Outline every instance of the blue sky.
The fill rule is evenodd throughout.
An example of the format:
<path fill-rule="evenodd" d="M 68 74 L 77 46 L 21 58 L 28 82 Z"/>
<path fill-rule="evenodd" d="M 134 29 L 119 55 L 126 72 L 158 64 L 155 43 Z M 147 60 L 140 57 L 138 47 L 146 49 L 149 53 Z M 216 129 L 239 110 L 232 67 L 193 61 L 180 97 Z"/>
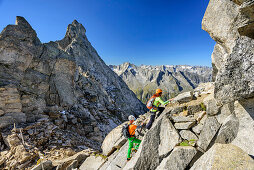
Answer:
<path fill-rule="evenodd" d="M 201 22 L 206 8 L 208 4 L 208 0 L 180 0 L 180 1 L 166 0 L 72 0 L 0 0 L 0 31 L 8 24 L 14 24 L 16 16 L 24 16 L 36 31 L 41 41 L 44 42 L 59 40 L 63 38 L 65 34 L 67 26 L 75 19 L 84 25 L 87 31 L 87 36 L 90 41 L 106 64 L 120 64 L 124 62 L 130 62 L 134 64 L 159 65 L 165 64 L 172 65 L 200 65 L 211 66 L 211 54 L 215 43 L 206 32 L 201 29 Z"/>

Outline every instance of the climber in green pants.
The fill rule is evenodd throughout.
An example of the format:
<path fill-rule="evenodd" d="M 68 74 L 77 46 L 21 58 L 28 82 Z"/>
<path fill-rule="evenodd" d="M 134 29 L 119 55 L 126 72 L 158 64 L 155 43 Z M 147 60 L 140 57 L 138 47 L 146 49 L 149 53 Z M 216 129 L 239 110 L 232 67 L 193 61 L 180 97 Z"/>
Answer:
<path fill-rule="evenodd" d="M 127 156 L 127 160 L 128 162 L 131 158 L 131 151 L 133 150 L 135 152 L 137 151 L 139 146 L 141 142 L 141 140 L 137 139 L 135 136 L 135 131 L 138 126 L 137 126 L 133 124 L 131 124 L 135 121 L 135 117 L 132 115 L 130 115 L 129 118 L 129 128 L 128 126 L 129 133 L 131 136 L 132 137 L 128 138 L 129 146 Z M 138 144 L 133 148 L 133 144 L 136 143 Z M 141 125 L 143 125 L 142 123 Z"/>

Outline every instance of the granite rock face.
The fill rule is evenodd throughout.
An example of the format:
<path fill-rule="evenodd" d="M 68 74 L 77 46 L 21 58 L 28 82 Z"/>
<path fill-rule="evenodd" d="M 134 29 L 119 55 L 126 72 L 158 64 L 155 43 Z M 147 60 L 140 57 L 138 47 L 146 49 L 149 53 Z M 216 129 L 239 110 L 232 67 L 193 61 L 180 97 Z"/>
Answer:
<path fill-rule="evenodd" d="M 239 121 L 237 117 L 233 114 L 229 116 L 228 116 L 223 123 L 219 131 L 215 141 L 217 143 L 230 143 L 235 139 L 238 132 L 239 125 Z"/>
<path fill-rule="evenodd" d="M 191 170 L 201 170 L 205 169 L 207 170 L 226 169 L 242 169 L 249 170 L 253 169 L 254 165 L 254 160 L 240 148 L 232 144 L 216 144 L 208 151 L 196 162 L 194 164 L 191 168 Z"/>
<path fill-rule="evenodd" d="M 221 124 L 228 116 L 232 117 L 223 126 L 220 132 L 220 140 L 224 141 L 228 140 L 238 146 L 246 152 L 253 155 L 253 149 L 248 146 L 254 146 L 254 141 L 252 137 L 253 127 L 253 112 L 254 106 L 253 102 L 254 92 L 254 45 L 254 29 L 253 25 L 254 17 L 253 13 L 254 9 L 254 4 L 253 0 L 210 0 L 209 4 L 202 22 L 202 28 L 209 33 L 211 37 L 217 42 L 212 55 L 213 71 L 213 78 L 215 82 L 214 97 L 216 101 L 216 106 L 223 106 L 218 111 L 217 119 Z"/>
<path fill-rule="evenodd" d="M 145 113 L 145 106 L 137 99 L 135 95 L 122 80 L 103 61 L 99 56 L 86 37 L 86 30 L 82 25 L 75 20 L 68 26 L 66 34 L 62 40 L 43 44 L 38 38 L 36 33 L 27 21 L 22 17 L 16 17 L 16 25 L 9 25 L 1 32 L 0 37 L 0 96 L 7 96 L 6 102 L 0 104 L 0 121 L 5 123 L 1 123 L 1 127 L 5 127 L 11 124 L 20 122 L 24 122 L 32 123 L 43 117 L 47 116 L 57 125 L 61 125 L 64 130 L 71 129 L 80 133 L 80 137 L 84 136 L 94 141 L 101 143 L 107 133 L 126 119 L 130 114 L 139 115 Z M 7 122 L 12 114 L 16 120 L 15 116 L 22 115 L 22 119 Z"/>
<path fill-rule="evenodd" d="M 253 105 L 254 101 L 254 98 L 251 99 L 239 102 L 237 100 L 234 104 L 235 108 L 235 115 L 239 122 L 239 125 L 237 133 L 235 139 L 231 143 L 239 147 L 247 153 L 251 155 L 254 155 L 254 148 L 252 147 L 254 144 L 254 109 Z"/>
<path fill-rule="evenodd" d="M 213 138 L 216 134 L 220 127 L 220 124 L 215 117 L 208 117 L 205 122 L 202 130 L 200 134 L 199 139 L 197 142 L 198 147 L 206 151 L 209 145 Z"/>
<path fill-rule="evenodd" d="M 137 96 L 142 102 L 146 103 L 148 98 L 155 93 L 156 88 L 161 88 L 164 92 L 161 98 L 166 99 L 174 97 L 180 93 L 192 90 L 197 87 L 201 83 L 203 83 L 211 81 L 212 75 L 211 77 L 212 69 L 209 67 L 178 65 L 175 66 L 171 65 L 153 66 L 145 65 L 137 66 L 130 63 L 124 63 L 117 66 L 110 65 L 111 69 L 115 72 L 125 81 L 128 86 Z"/>
<path fill-rule="evenodd" d="M 164 158 L 160 164 L 156 169 L 157 170 L 174 170 L 179 169 L 177 170 L 182 170 L 186 169 L 187 166 L 193 158 L 197 152 L 195 148 L 190 146 L 179 146 L 175 147 L 171 154 L 168 157 Z"/>
<path fill-rule="evenodd" d="M 253 1 L 249 0 L 243 1 L 217 0 L 211 0 L 209 3 L 202 22 L 202 28 L 209 33 L 212 38 L 217 42 L 212 56 L 213 72 L 213 77 L 215 81 L 215 98 L 220 102 L 225 103 L 232 102 L 236 100 L 241 100 L 253 97 L 254 95 L 254 86 L 253 81 L 254 77 L 253 50 L 253 34 L 254 36 L 253 22 L 254 18 L 253 13 L 254 8 Z"/>
<path fill-rule="evenodd" d="M 123 145 L 124 145 L 127 140 L 123 135 L 122 132 L 122 128 L 125 123 L 122 124 L 112 130 L 105 138 L 102 144 L 102 145 L 101 149 L 102 148 L 104 156 L 105 155 L 109 155 L 117 149 L 121 148 L 122 146 Z"/>

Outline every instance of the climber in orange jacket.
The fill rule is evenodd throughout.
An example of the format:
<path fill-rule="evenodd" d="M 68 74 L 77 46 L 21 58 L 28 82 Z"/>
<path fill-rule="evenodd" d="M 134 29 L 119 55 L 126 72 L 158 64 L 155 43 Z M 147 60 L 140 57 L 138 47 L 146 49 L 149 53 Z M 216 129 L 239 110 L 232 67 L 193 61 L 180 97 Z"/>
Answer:
<path fill-rule="evenodd" d="M 141 126 L 134 125 L 133 122 L 137 119 L 132 115 L 131 114 L 128 118 L 129 120 L 128 127 L 129 133 L 131 137 L 128 138 L 129 146 L 127 156 L 127 160 L 128 162 L 131 158 L 131 152 L 132 150 L 136 152 L 138 149 L 141 142 L 141 140 L 137 139 L 135 136 L 135 130 Z M 133 148 L 133 144 L 136 143 L 138 144 Z M 142 122 L 141 127 L 143 124 Z"/>

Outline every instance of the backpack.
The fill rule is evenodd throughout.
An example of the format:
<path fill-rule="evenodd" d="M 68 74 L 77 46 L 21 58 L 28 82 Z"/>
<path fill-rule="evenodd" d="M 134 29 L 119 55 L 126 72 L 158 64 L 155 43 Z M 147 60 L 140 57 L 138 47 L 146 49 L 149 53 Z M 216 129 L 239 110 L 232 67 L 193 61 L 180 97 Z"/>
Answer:
<path fill-rule="evenodd" d="M 125 138 L 130 138 L 131 136 L 129 132 L 129 124 L 125 124 L 122 128 L 122 133 Z"/>
<path fill-rule="evenodd" d="M 146 105 L 146 106 L 149 110 L 155 107 L 153 104 L 155 100 L 156 96 L 153 95 L 148 101 Z"/>

